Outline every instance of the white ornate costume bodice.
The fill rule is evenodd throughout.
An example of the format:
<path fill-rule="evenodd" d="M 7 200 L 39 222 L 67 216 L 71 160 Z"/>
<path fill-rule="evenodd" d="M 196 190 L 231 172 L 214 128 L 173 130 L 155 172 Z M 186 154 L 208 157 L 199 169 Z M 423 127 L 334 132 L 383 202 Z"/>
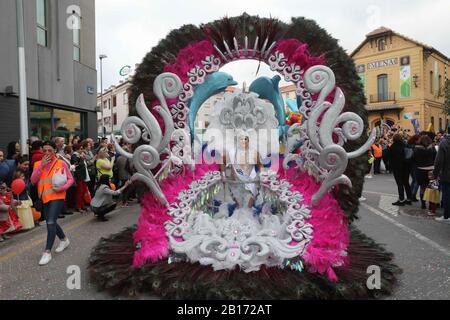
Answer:
<path fill-rule="evenodd" d="M 257 161 L 257 152 L 253 150 L 240 150 L 230 150 L 228 154 L 231 163 L 227 165 L 230 166 L 235 174 L 235 176 L 239 181 L 244 182 L 251 182 L 244 185 L 246 190 L 250 191 L 255 197 L 257 194 L 257 186 L 254 182 L 257 177 L 256 167 Z"/>

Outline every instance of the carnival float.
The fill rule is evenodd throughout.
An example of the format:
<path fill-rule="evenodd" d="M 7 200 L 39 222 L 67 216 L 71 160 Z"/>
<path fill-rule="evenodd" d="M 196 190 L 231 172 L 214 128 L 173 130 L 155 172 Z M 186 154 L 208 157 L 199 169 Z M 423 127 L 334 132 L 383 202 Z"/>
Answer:
<path fill-rule="evenodd" d="M 352 61 L 337 42 L 311 20 L 294 17 L 289 24 L 276 20 L 244 14 L 238 17 L 226 18 L 200 26 L 187 25 L 173 31 L 144 58 L 133 80 L 133 102 L 135 114 L 122 123 L 123 141 L 134 145 L 133 152 L 117 149 L 131 161 L 136 171 L 132 179 L 149 189 L 143 198 L 138 225 L 101 240 L 92 252 L 89 264 L 90 276 L 100 289 L 115 295 L 131 296 L 145 294 L 167 299 L 364 299 L 390 294 L 400 269 L 392 263 L 392 255 L 354 227 L 367 163 L 367 153 L 377 133 L 367 131 L 367 116 L 364 109 L 365 98 Z M 231 91 L 225 89 L 237 84 L 231 75 L 221 71 L 224 66 L 237 60 L 255 60 L 268 65 L 278 76 L 257 78 L 250 86 Z M 226 92 L 214 106 L 205 133 L 195 130 L 195 120 L 203 103 L 220 92 Z M 298 110 L 288 111 L 278 88 L 281 78 L 296 86 Z M 375 291 L 367 288 L 368 268 L 374 265 L 381 269 L 381 287 Z"/>

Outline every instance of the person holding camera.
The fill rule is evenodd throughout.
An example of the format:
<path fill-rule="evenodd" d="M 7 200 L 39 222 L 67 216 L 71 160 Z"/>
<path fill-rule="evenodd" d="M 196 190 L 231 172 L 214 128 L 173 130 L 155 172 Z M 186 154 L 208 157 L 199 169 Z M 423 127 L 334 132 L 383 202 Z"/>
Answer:
<path fill-rule="evenodd" d="M 117 204 L 112 197 L 122 195 L 123 191 L 132 183 L 129 181 L 126 182 L 123 187 L 116 191 L 112 190 L 111 186 L 110 175 L 105 174 L 100 176 L 97 189 L 94 197 L 91 201 L 91 206 L 92 210 L 99 220 L 104 222 L 109 220 L 105 216 L 109 213 L 116 209 Z"/>

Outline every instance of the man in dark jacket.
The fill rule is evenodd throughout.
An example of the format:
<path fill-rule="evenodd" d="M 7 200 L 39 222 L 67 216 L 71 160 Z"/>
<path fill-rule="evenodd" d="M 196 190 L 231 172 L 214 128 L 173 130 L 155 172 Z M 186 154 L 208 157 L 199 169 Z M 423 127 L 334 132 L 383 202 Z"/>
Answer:
<path fill-rule="evenodd" d="M 391 156 L 391 166 L 398 189 L 399 199 L 397 202 L 393 203 L 393 205 L 398 206 L 412 205 L 412 194 L 409 181 L 410 169 L 410 165 L 406 156 L 406 145 L 401 134 L 395 134 L 393 138 L 394 143 L 392 145 L 389 149 L 389 152 Z M 407 198 L 405 201 L 405 194 L 406 193 Z"/>
<path fill-rule="evenodd" d="M 8 186 L 11 184 L 13 176 L 14 173 L 16 168 L 16 164 L 15 160 L 6 160 L 4 156 L 4 152 L 0 149 L 0 181 L 1 181 L 5 182 Z"/>
<path fill-rule="evenodd" d="M 444 216 L 442 217 L 436 218 L 437 221 L 441 221 L 445 222 L 450 223 L 450 135 L 447 135 L 442 141 L 439 146 L 438 153 L 435 162 L 434 176 L 440 179 L 443 200 L 444 210 Z"/>

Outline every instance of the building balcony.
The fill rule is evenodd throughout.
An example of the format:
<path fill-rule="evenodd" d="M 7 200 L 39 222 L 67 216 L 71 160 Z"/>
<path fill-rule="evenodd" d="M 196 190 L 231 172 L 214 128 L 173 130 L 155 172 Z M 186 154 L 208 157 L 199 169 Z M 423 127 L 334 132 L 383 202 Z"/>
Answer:
<path fill-rule="evenodd" d="M 370 95 L 369 98 L 369 103 L 391 102 L 395 102 L 396 100 L 396 93 L 394 92 L 389 92 L 387 93 L 374 95 Z"/>
<path fill-rule="evenodd" d="M 394 111 L 401 112 L 405 108 L 395 104 L 392 105 L 386 105 L 370 106 L 366 106 L 365 109 L 369 112 L 379 112 L 390 111 Z"/>

